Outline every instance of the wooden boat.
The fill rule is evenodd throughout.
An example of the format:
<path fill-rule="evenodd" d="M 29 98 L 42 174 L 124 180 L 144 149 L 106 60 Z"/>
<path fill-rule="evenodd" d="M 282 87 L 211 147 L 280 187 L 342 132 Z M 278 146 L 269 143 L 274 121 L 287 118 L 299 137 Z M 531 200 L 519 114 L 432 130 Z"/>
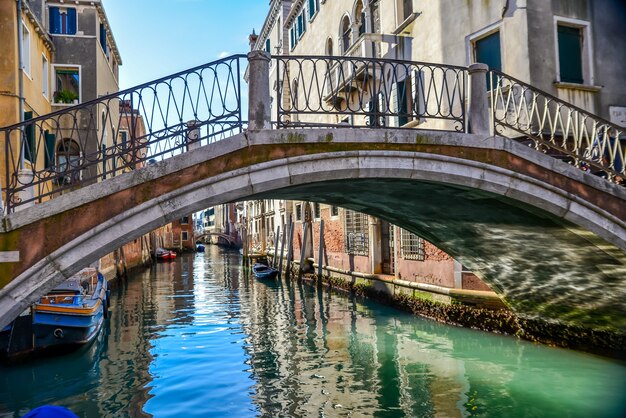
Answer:
<path fill-rule="evenodd" d="M 0 355 L 10 360 L 37 354 L 51 352 L 62 353 L 67 352 L 92 342 L 101 330 L 105 318 L 107 318 L 110 301 L 110 295 L 105 278 L 93 268 L 87 268 L 62 283 L 40 299 L 30 309 L 30 314 L 21 315 L 9 327 L 5 327 L 0 333 Z"/>
<path fill-rule="evenodd" d="M 157 248 L 156 251 L 156 259 L 158 260 L 169 261 L 175 259 L 177 255 L 176 252 L 172 251 L 162 248 Z"/>
<path fill-rule="evenodd" d="M 253 272 L 257 279 L 272 279 L 276 278 L 278 274 L 278 270 L 274 268 L 264 264 L 260 263 L 255 263 L 253 266 Z"/>

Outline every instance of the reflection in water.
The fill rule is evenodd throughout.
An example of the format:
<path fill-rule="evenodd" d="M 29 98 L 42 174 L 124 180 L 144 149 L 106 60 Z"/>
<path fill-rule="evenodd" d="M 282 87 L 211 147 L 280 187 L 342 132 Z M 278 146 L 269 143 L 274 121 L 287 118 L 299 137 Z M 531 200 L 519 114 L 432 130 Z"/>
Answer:
<path fill-rule="evenodd" d="M 240 266 L 240 255 L 208 246 L 208 253 L 178 257 L 176 262 L 159 264 L 150 271 L 139 273 L 114 291 L 112 319 L 95 345 L 70 355 L 10 368 L 0 367 L 0 417 L 20 416 L 30 409 L 45 403 L 66 405 L 83 417 L 118 416 L 171 416 L 286 417 L 335 416 L 415 417 L 526 416 L 620 417 L 626 410 L 626 366 L 590 355 L 539 346 L 510 338 L 438 324 L 385 307 L 300 283 L 253 280 Z"/>

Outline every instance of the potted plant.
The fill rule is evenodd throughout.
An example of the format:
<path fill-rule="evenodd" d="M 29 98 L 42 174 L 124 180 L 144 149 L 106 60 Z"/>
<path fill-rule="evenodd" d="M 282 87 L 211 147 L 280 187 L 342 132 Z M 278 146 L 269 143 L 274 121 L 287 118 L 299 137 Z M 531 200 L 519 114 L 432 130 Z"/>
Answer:
<path fill-rule="evenodd" d="M 56 91 L 54 94 L 54 99 L 55 103 L 73 104 L 73 103 L 77 102 L 79 98 L 77 94 L 71 90 L 63 89 L 64 90 Z"/>

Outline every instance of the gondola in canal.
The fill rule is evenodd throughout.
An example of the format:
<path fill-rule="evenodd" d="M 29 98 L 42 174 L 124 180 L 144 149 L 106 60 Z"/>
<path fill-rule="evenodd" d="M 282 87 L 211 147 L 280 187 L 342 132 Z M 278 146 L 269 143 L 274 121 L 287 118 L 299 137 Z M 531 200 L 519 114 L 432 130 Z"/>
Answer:
<path fill-rule="evenodd" d="M 104 320 L 108 317 L 109 299 L 110 294 L 105 278 L 95 268 L 87 268 L 66 280 L 36 302 L 25 314 L 21 315 L 10 325 L 0 331 L 0 356 L 6 360 L 17 360 L 40 354 L 55 354 L 68 352 L 92 342 L 101 330 Z"/>

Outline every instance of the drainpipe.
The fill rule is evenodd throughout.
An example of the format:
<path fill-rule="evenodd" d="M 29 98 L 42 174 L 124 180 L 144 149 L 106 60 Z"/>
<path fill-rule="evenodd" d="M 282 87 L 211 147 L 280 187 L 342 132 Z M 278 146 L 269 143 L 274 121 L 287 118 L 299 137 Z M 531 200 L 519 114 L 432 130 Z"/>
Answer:
<path fill-rule="evenodd" d="M 17 18 L 18 62 L 18 67 L 19 103 L 19 119 L 20 123 L 24 121 L 24 91 L 23 68 L 24 64 L 23 59 L 23 34 L 21 20 L 22 22 L 22 0 L 17 0 Z M 21 149 L 20 154 L 19 169 L 24 170 L 24 153 Z M 24 137 L 23 136 L 20 128 L 20 145 Z"/>

